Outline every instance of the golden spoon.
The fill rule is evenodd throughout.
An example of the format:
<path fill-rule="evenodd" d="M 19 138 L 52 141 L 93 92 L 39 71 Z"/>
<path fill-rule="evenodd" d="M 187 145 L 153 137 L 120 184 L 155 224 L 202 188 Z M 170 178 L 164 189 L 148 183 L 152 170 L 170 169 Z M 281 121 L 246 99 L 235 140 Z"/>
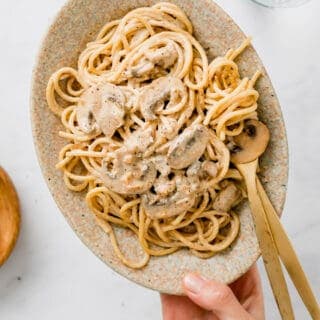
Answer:
<path fill-rule="evenodd" d="M 17 239 L 19 232 L 20 222 L 19 203 L 16 191 L 12 182 L 9 177 L 4 170 L 0 166 L 0 266 L 6 261 L 13 249 Z"/>
<path fill-rule="evenodd" d="M 289 238 L 284 229 L 277 214 L 268 197 L 260 181 L 257 176 L 258 192 L 262 201 L 272 232 L 280 257 L 288 272 L 300 296 L 313 319 L 320 319 L 320 309 L 307 278 L 300 263 Z"/>
<path fill-rule="evenodd" d="M 278 216 L 269 199 L 258 177 L 256 175 L 256 182 L 258 190 L 258 193 L 262 202 L 272 233 L 273 239 L 276 245 L 279 255 L 287 270 L 306 307 L 313 319 L 320 319 L 320 309 L 307 278 L 304 272 L 292 245 L 280 221 Z M 248 134 L 250 137 L 250 128 L 237 138 L 237 142 L 239 146 L 239 151 L 243 150 L 243 153 L 239 152 L 236 156 L 237 160 L 242 162 L 251 161 L 262 152 L 263 153 L 269 140 L 269 132 L 266 126 L 258 122 L 250 120 L 245 125 L 259 125 L 260 130 L 256 130 L 257 135 L 249 139 Z M 252 145 L 255 143 L 259 143 L 259 147 Z"/>
<path fill-rule="evenodd" d="M 294 320 L 294 315 L 288 290 L 281 266 L 276 246 L 274 242 L 269 224 L 261 201 L 257 191 L 256 178 L 256 174 L 258 162 L 258 158 L 265 150 L 269 140 L 269 132 L 266 126 L 260 122 L 255 120 L 250 120 L 246 122 L 244 130 L 240 135 L 235 138 L 235 142 L 237 146 L 237 152 L 232 153 L 231 160 L 236 166 L 242 175 L 245 181 L 247 187 L 248 197 L 255 225 L 256 233 L 265 267 L 282 319 Z"/>

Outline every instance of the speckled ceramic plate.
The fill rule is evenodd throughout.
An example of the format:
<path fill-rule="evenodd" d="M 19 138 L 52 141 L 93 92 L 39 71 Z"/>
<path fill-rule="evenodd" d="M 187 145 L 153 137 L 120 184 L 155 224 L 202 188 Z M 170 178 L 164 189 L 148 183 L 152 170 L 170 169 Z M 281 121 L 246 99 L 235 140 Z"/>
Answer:
<path fill-rule="evenodd" d="M 189 254 L 186 249 L 165 257 L 153 258 L 144 270 L 131 270 L 122 264 L 114 253 L 108 237 L 95 223 L 92 215 L 86 206 L 83 194 L 70 192 L 65 186 L 60 172 L 55 169 L 59 151 L 66 141 L 58 137 L 58 132 L 61 128 L 60 121 L 48 109 L 45 96 L 45 89 L 51 73 L 64 66 L 75 66 L 79 54 L 84 48 L 86 43 L 93 39 L 98 30 L 108 21 L 120 18 L 129 11 L 137 7 L 151 5 L 158 1 L 138 0 L 71 0 L 61 10 L 48 32 L 43 41 L 34 72 L 31 106 L 34 139 L 42 170 L 51 192 L 60 209 L 79 238 L 104 262 L 120 274 L 141 285 L 163 292 L 178 294 L 182 292 L 181 281 L 184 274 L 189 271 L 196 271 L 207 277 L 230 283 L 247 271 L 259 256 L 259 249 L 250 212 L 247 203 L 238 208 L 241 222 L 241 231 L 237 240 L 230 249 L 207 260 L 202 260 Z M 266 122 L 271 132 L 271 142 L 261 161 L 261 177 L 268 193 L 277 210 L 281 212 L 285 200 L 288 162 L 286 134 L 279 104 L 268 75 L 264 71 L 264 75 L 256 85 L 260 95 L 259 113 L 262 120 Z M 187 13 L 195 28 L 195 36 L 208 51 L 209 56 L 223 55 L 229 48 L 238 46 L 243 40 L 245 36 L 239 28 L 227 14 L 213 2 L 209 0 L 176 0 L 172 2 L 178 5 Z M 238 61 L 242 75 L 252 75 L 259 68 L 264 68 L 254 49 L 250 48 L 243 53 Z M 116 232 L 120 240 L 120 244 L 127 256 L 133 258 L 139 257 L 141 253 L 134 236 L 127 230 L 117 228 Z"/>

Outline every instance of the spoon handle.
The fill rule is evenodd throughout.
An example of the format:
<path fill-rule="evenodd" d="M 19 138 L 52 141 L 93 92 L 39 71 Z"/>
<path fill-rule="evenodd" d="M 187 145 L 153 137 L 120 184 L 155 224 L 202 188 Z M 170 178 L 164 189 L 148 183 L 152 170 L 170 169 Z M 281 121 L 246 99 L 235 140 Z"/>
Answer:
<path fill-rule="evenodd" d="M 281 259 L 289 274 L 300 296 L 313 319 L 320 319 L 320 309 L 309 283 L 288 236 L 285 231 L 275 210 L 266 193 L 258 177 L 257 182 L 258 192 L 263 204 L 272 233 L 276 245 Z"/>
<path fill-rule="evenodd" d="M 257 160 L 244 164 L 237 164 L 238 169 L 243 176 L 245 180 L 247 188 L 249 201 L 255 225 L 256 233 L 265 267 L 273 292 L 276 301 L 283 320 L 294 320 L 294 316 L 290 298 L 286 282 L 282 270 L 276 246 L 275 246 L 271 231 L 265 214 L 263 206 L 257 191 L 256 178 Z"/>

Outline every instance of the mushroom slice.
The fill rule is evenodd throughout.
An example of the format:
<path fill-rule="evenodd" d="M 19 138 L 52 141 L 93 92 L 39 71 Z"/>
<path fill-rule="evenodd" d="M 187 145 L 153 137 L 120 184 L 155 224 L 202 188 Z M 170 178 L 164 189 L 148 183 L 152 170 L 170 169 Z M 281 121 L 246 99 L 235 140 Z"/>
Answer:
<path fill-rule="evenodd" d="M 98 129 L 98 126 L 94 118 L 91 108 L 87 106 L 78 106 L 76 110 L 76 114 L 79 127 L 84 133 L 89 134 L 93 132 L 97 129 Z"/>
<path fill-rule="evenodd" d="M 163 117 L 162 116 L 161 121 L 158 126 L 158 132 L 161 137 L 164 137 L 170 140 L 174 138 L 177 133 L 178 129 L 179 129 L 177 120 L 173 118 L 171 118 L 167 116 L 168 117 Z"/>
<path fill-rule="evenodd" d="M 93 105 L 92 111 L 95 118 L 99 126 L 102 131 L 107 137 L 111 137 L 119 127 L 123 126 L 124 120 L 123 120 L 125 113 L 124 107 L 125 105 L 125 97 L 120 88 L 112 84 L 105 84 L 97 88 L 100 94 L 99 103 Z"/>
<path fill-rule="evenodd" d="M 198 160 L 197 160 L 189 166 L 186 172 L 188 177 L 195 176 L 195 175 L 199 175 L 201 173 L 201 169 L 202 163 Z"/>
<path fill-rule="evenodd" d="M 162 196 L 166 196 L 175 191 L 176 185 L 175 181 L 171 180 L 164 176 L 160 176 L 155 182 L 153 186 L 155 191 L 157 195 Z"/>
<path fill-rule="evenodd" d="M 172 169 L 182 169 L 187 167 L 200 158 L 204 152 L 206 148 L 207 144 L 209 140 L 209 136 L 208 129 L 204 126 L 199 124 L 192 127 L 185 129 L 171 144 L 168 151 L 168 163 Z"/>
<path fill-rule="evenodd" d="M 85 90 L 83 94 L 81 95 L 79 100 L 78 105 L 76 108 L 76 114 L 77 120 L 79 127 L 83 132 L 88 134 L 98 129 L 98 126 L 95 120 L 93 115 L 92 110 L 95 105 L 97 105 L 98 101 L 97 87 L 90 87 L 89 89 Z"/>
<path fill-rule="evenodd" d="M 147 150 L 148 146 L 154 142 L 153 134 L 153 130 L 152 126 L 147 128 L 143 128 L 139 129 L 132 133 L 129 137 L 125 142 L 125 148 L 130 152 L 143 152 Z"/>
<path fill-rule="evenodd" d="M 213 178 L 215 178 L 218 174 L 218 164 L 212 161 L 207 160 L 205 161 L 204 161 L 202 165 L 202 169 L 207 173 Z"/>
<path fill-rule="evenodd" d="M 176 190 L 171 196 L 163 197 L 158 197 L 150 192 L 142 195 L 142 203 L 146 212 L 147 216 L 153 219 L 169 218 L 170 217 L 176 216 L 186 211 L 191 208 L 194 204 L 196 197 L 194 187 L 190 183 L 187 178 L 183 177 L 179 177 L 176 181 Z"/>
<path fill-rule="evenodd" d="M 182 81 L 178 78 L 172 77 L 162 77 L 155 80 L 149 85 L 143 88 L 138 99 L 138 103 L 141 112 L 146 121 L 156 120 L 156 113 L 159 113 L 164 110 L 164 113 L 176 112 L 180 110 L 185 104 L 187 100 L 187 93 L 186 88 Z M 165 108 L 165 102 L 169 102 L 168 103 Z"/>
<path fill-rule="evenodd" d="M 152 70 L 154 70 L 154 64 L 146 59 L 142 59 L 140 63 L 137 65 L 130 68 L 129 71 L 125 72 L 125 75 L 129 77 L 139 78 L 144 76 L 145 75 L 151 73 Z"/>
<path fill-rule="evenodd" d="M 167 218 L 178 215 L 186 211 L 192 207 L 194 203 L 195 199 L 194 193 L 188 196 L 180 193 L 176 193 L 171 197 L 168 198 L 164 201 L 159 201 L 153 204 L 149 204 L 150 200 L 150 194 L 148 193 L 143 195 L 142 196 L 142 202 L 146 213 L 149 218 L 154 219 L 160 219 Z"/>
<path fill-rule="evenodd" d="M 270 134 L 268 129 L 266 125 L 259 121 L 255 120 L 249 120 L 245 122 L 243 132 L 237 136 L 233 137 L 233 142 L 234 144 L 231 149 L 231 161 L 235 163 L 247 163 L 252 161 L 258 158 L 264 152 L 267 147 L 270 138 Z"/>
<path fill-rule="evenodd" d="M 171 40 L 167 45 L 156 50 L 152 51 L 146 51 L 145 55 L 149 61 L 150 61 L 156 65 L 160 66 L 165 69 L 166 69 L 170 67 L 174 64 L 178 57 L 178 54 L 174 44 Z"/>
<path fill-rule="evenodd" d="M 147 77 L 153 76 L 163 69 L 167 69 L 174 65 L 174 64 L 178 58 L 178 53 L 173 42 L 174 41 L 169 41 L 168 44 L 160 48 L 153 50 L 151 49 L 146 51 L 143 58 L 139 62 L 138 64 L 128 69 L 125 73 L 126 76 L 131 78 L 133 77 L 138 78 Z"/>
<path fill-rule="evenodd" d="M 229 212 L 232 207 L 241 199 L 241 192 L 236 186 L 234 183 L 229 183 L 225 188 L 220 191 L 214 201 L 213 205 L 213 209 L 218 211 L 225 212 Z"/>
<path fill-rule="evenodd" d="M 81 130 L 86 133 L 90 133 L 99 128 L 107 137 L 111 137 L 114 133 L 116 129 L 120 127 L 123 123 L 123 118 L 125 113 L 124 108 L 126 100 L 125 97 L 120 88 L 112 84 L 107 83 L 102 85 L 93 86 L 86 90 L 81 96 L 76 110 L 78 123 Z"/>
<path fill-rule="evenodd" d="M 155 165 L 157 170 L 164 176 L 168 176 L 170 174 L 171 170 L 171 169 L 167 162 L 167 157 L 162 155 L 158 155 L 154 157 L 153 157 L 152 161 L 153 161 Z"/>
<path fill-rule="evenodd" d="M 111 173 L 107 164 L 103 162 L 103 170 L 101 173 L 101 178 L 105 185 L 111 190 L 117 193 L 122 194 L 140 194 L 145 192 L 150 189 L 154 182 L 156 178 L 156 169 L 154 163 L 150 161 L 144 160 L 134 164 L 130 165 L 124 163 L 120 160 L 116 160 Z"/>

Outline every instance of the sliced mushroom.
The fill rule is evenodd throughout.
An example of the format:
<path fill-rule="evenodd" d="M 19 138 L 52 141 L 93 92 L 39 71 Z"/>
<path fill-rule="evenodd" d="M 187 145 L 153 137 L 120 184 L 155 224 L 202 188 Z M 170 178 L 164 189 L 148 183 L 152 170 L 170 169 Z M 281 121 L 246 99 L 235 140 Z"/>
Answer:
<path fill-rule="evenodd" d="M 81 130 L 86 133 L 90 133 L 99 128 L 106 136 L 110 137 L 114 134 L 115 130 L 123 124 L 123 118 L 125 113 L 124 108 L 126 100 L 125 97 L 120 88 L 112 84 L 103 84 L 93 86 L 86 90 L 81 96 L 76 110 L 78 123 Z"/>
<path fill-rule="evenodd" d="M 178 177 L 176 180 L 176 190 L 171 196 L 163 197 L 162 198 L 149 192 L 142 195 L 142 203 L 146 212 L 147 216 L 152 219 L 156 219 L 172 217 L 180 214 L 186 211 L 192 207 L 194 203 L 196 198 L 195 193 L 196 186 L 191 183 L 186 177 Z"/>
<path fill-rule="evenodd" d="M 178 128 L 178 123 L 176 119 L 168 117 L 162 117 L 164 118 L 160 120 L 162 120 L 158 126 L 158 131 L 159 135 L 168 139 L 173 139 L 176 134 L 177 134 Z"/>
<path fill-rule="evenodd" d="M 154 68 L 154 63 L 151 62 L 146 59 L 142 59 L 142 61 L 137 65 L 130 68 L 125 74 L 126 76 L 130 77 L 139 78 L 145 75 L 150 73 Z"/>
<path fill-rule="evenodd" d="M 189 166 L 186 173 L 187 173 L 187 176 L 190 177 L 196 175 L 198 175 L 200 173 L 202 164 L 199 160 L 197 160 Z"/>
<path fill-rule="evenodd" d="M 136 104 L 137 94 L 138 93 L 137 89 L 132 88 L 127 86 L 119 86 L 119 88 L 125 97 L 125 109 L 126 111 L 130 111 L 134 108 Z"/>
<path fill-rule="evenodd" d="M 249 120 L 245 122 L 244 128 L 241 134 L 237 136 L 233 137 L 233 144 L 231 147 L 231 161 L 235 163 L 247 163 L 252 161 L 258 158 L 264 152 L 267 147 L 270 138 L 270 134 L 268 129 L 266 125 L 259 121 L 255 120 Z"/>
<path fill-rule="evenodd" d="M 188 167 L 187 172 L 186 172 L 188 177 L 192 177 L 196 176 L 202 179 L 208 178 L 209 175 L 211 178 L 215 178 L 218 174 L 218 163 L 212 161 L 206 160 L 203 162 L 197 160 Z"/>
<path fill-rule="evenodd" d="M 161 197 L 165 197 L 171 193 L 175 191 L 176 185 L 175 181 L 174 180 L 170 180 L 166 177 L 164 176 L 160 176 L 155 182 L 153 187 L 157 195 L 158 195 Z"/>
<path fill-rule="evenodd" d="M 205 126 L 201 125 L 197 125 L 186 129 L 172 142 L 168 151 L 168 163 L 172 169 L 182 169 L 187 167 L 200 158 L 204 152 L 206 148 L 207 144 L 209 140 L 209 135 L 208 130 Z"/>
<path fill-rule="evenodd" d="M 153 161 L 155 165 L 157 170 L 164 176 L 168 176 L 170 174 L 171 170 L 171 169 L 167 162 L 167 157 L 160 155 L 153 157 L 152 161 Z"/>
<path fill-rule="evenodd" d="M 165 69 L 166 69 L 170 67 L 174 64 L 178 57 L 178 54 L 174 44 L 171 40 L 167 45 L 156 50 L 152 51 L 146 51 L 145 55 L 149 61 L 150 61 L 156 65 L 160 66 Z"/>
<path fill-rule="evenodd" d="M 229 212 L 232 207 L 241 199 L 241 191 L 237 188 L 235 184 L 231 183 L 229 183 L 225 188 L 220 191 L 214 201 L 213 205 L 213 209 L 218 211 L 225 212 Z"/>
<path fill-rule="evenodd" d="M 169 110 L 174 107 L 178 106 L 182 108 L 185 104 L 187 99 L 187 93 L 186 88 L 182 81 L 178 78 L 172 77 L 162 77 L 155 80 L 149 85 L 143 88 L 138 99 L 138 103 L 141 112 L 146 121 L 156 120 L 156 113 L 160 113 L 164 109 Z M 165 108 L 165 102 L 169 101 L 168 103 Z"/>
<path fill-rule="evenodd" d="M 158 73 L 162 70 L 163 75 L 163 69 L 166 69 L 172 66 L 176 61 L 178 57 L 178 53 L 173 42 L 171 40 L 168 44 L 162 47 L 155 50 L 147 50 L 142 58 L 137 65 L 131 66 L 125 73 L 125 75 L 130 78 L 132 77 L 137 78 L 152 76 Z"/>
<path fill-rule="evenodd" d="M 83 94 L 81 96 L 76 109 L 76 114 L 77 120 L 79 127 L 83 132 L 88 134 L 98 129 L 98 126 L 95 120 L 93 115 L 92 110 L 95 105 L 97 105 L 98 101 L 97 87 L 90 87 L 89 89 L 85 90 Z"/>
<path fill-rule="evenodd" d="M 215 178 L 218 174 L 218 164 L 212 161 L 207 160 L 205 161 L 204 161 L 202 165 L 202 169 L 207 173 L 213 178 Z"/>
<path fill-rule="evenodd" d="M 154 140 L 153 135 L 153 131 L 152 127 L 147 127 L 149 128 L 142 128 L 133 132 L 125 142 L 125 148 L 130 152 L 142 152 L 146 151 L 149 145 L 153 143 Z"/>
<path fill-rule="evenodd" d="M 120 160 L 116 160 L 113 167 L 111 171 L 108 168 L 108 164 L 104 163 L 103 166 L 103 170 L 101 173 L 101 178 L 105 185 L 111 190 L 120 194 L 140 194 L 145 192 L 150 189 L 154 182 L 156 178 L 156 171 L 154 163 L 150 161 L 145 160 L 129 165 Z"/>
<path fill-rule="evenodd" d="M 98 130 L 98 126 L 94 118 L 92 111 L 89 107 L 85 106 L 83 107 L 77 107 L 76 113 L 77 115 L 77 119 L 79 127 L 84 133 L 88 134 L 94 132 L 97 128 Z"/>
<path fill-rule="evenodd" d="M 112 84 L 106 84 L 97 88 L 100 92 L 100 103 L 94 105 L 92 109 L 93 114 L 99 126 L 102 131 L 107 137 L 111 137 L 119 127 L 123 126 L 124 120 L 123 120 L 125 113 L 124 107 L 125 105 L 125 97 L 120 88 Z"/>

